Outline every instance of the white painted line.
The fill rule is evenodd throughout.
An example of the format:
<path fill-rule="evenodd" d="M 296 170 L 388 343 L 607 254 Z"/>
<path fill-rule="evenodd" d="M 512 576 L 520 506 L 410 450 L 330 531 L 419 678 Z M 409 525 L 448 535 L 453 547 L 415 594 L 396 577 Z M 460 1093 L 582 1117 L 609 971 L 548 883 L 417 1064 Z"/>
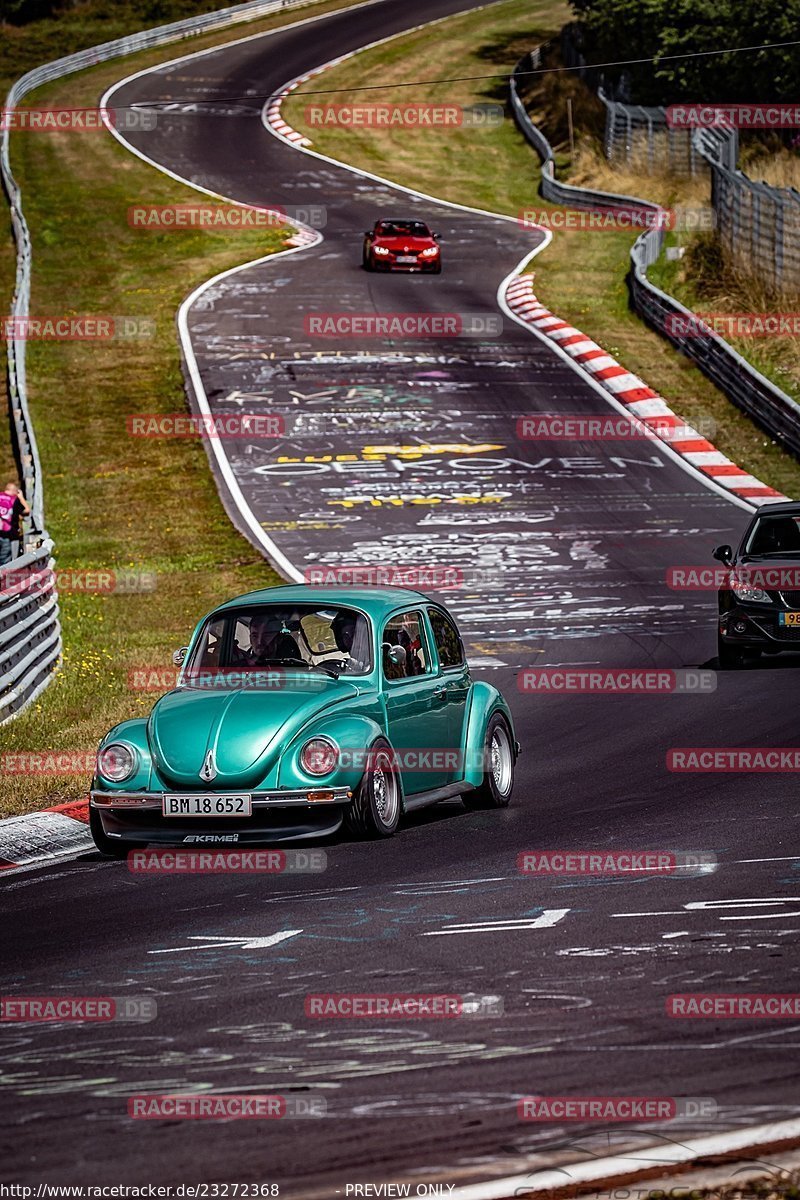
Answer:
<path fill-rule="evenodd" d="M 68 854 L 76 854 L 95 848 L 86 823 L 62 813 L 43 811 L 0 820 L 0 858 L 16 866 L 24 866 L 45 863 Z M 0 877 L 12 868 L 5 868 L 0 873 Z"/>
<path fill-rule="evenodd" d="M 203 944 L 148 951 L 149 954 L 163 954 L 196 950 L 216 949 L 221 950 L 244 950 L 268 948 L 300 934 L 303 930 L 289 930 L 266 936 L 229 937 L 213 935 L 191 935 L 189 940 L 203 943 Z"/>
<path fill-rule="evenodd" d="M 421 936 L 440 936 L 456 934 L 464 934 L 485 932 L 522 931 L 551 927 L 560 922 L 571 909 L 563 908 L 561 909 L 545 909 L 538 917 L 532 918 L 511 919 L 482 922 L 455 924 L 440 930 L 424 932 Z"/>
<path fill-rule="evenodd" d="M 506 1200 L 515 1194 L 524 1195 L 582 1184 L 589 1184 L 611 1179 L 632 1180 L 640 1173 L 662 1167 L 679 1167 L 698 1158 L 704 1158 L 800 1138 L 800 1118 L 691 1139 L 681 1144 L 660 1144 L 610 1157 L 575 1163 L 553 1170 L 540 1170 L 455 1189 L 450 1195 L 450 1200 Z"/>

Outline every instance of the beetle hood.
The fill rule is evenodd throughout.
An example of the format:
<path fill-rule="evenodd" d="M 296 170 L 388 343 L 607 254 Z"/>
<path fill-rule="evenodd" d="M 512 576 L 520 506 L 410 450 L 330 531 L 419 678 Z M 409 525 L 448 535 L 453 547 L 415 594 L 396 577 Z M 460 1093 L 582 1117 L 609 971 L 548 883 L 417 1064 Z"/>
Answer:
<path fill-rule="evenodd" d="M 167 694 L 156 703 L 148 723 L 148 738 L 156 770 L 168 786 L 215 791 L 258 787 L 289 743 L 310 719 L 359 694 L 359 688 L 352 682 L 316 674 L 307 678 L 286 676 L 282 686 L 263 690 L 245 688 L 217 691 L 184 686 Z"/>

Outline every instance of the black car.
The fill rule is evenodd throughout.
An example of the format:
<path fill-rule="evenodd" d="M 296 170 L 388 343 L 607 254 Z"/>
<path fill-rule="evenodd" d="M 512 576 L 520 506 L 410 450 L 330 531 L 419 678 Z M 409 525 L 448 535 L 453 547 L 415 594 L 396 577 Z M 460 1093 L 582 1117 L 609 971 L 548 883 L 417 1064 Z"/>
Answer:
<path fill-rule="evenodd" d="M 730 545 L 721 545 L 714 550 L 714 557 L 731 570 L 719 592 L 718 654 L 720 666 L 724 668 L 741 667 L 761 654 L 800 650 L 800 502 L 784 502 L 762 506 L 751 520 L 735 555 Z"/>

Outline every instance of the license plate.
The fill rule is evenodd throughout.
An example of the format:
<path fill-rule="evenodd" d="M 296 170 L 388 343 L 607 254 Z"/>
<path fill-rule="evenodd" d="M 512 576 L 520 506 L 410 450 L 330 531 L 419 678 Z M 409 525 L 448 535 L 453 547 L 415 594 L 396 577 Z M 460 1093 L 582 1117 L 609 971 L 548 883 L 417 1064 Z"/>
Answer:
<path fill-rule="evenodd" d="M 404 264 L 414 264 L 418 261 L 416 256 L 398 256 L 396 262 Z"/>
<path fill-rule="evenodd" d="M 783 626 L 800 626 L 800 611 L 796 612 L 779 612 L 779 624 Z"/>
<path fill-rule="evenodd" d="M 195 793 L 191 794 L 165 794 L 162 799 L 162 815 L 166 817 L 191 817 L 196 818 L 247 817 L 252 814 L 252 798 L 250 794 L 210 794 Z"/>

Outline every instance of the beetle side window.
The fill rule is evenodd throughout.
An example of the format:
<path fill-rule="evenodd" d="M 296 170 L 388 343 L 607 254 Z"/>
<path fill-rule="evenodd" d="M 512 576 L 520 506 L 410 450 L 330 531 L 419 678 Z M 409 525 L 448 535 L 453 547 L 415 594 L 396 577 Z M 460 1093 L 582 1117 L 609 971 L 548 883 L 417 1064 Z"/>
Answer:
<path fill-rule="evenodd" d="M 438 609 L 430 608 L 428 614 L 440 662 L 443 669 L 461 666 L 465 663 L 462 644 L 457 630 L 451 619 L 442 611 Z"/>
<path fill-rule="evenodd" d="M 225 623 L 222 618 L 209 624 L 204 633 L 203 640 L 199 647 L 192 665 L 195 670 L 212 669 L 220 666 L 221 654 Z"/>
<path fill-rule="evenodd" d="M 397 680 L 431 673 L 431 667 L 426 651 L 421 612 L 411 611 L 392 618 L 385 625 L 382 637 L 382 660 L 384 677 L 388 680 Z"/>

